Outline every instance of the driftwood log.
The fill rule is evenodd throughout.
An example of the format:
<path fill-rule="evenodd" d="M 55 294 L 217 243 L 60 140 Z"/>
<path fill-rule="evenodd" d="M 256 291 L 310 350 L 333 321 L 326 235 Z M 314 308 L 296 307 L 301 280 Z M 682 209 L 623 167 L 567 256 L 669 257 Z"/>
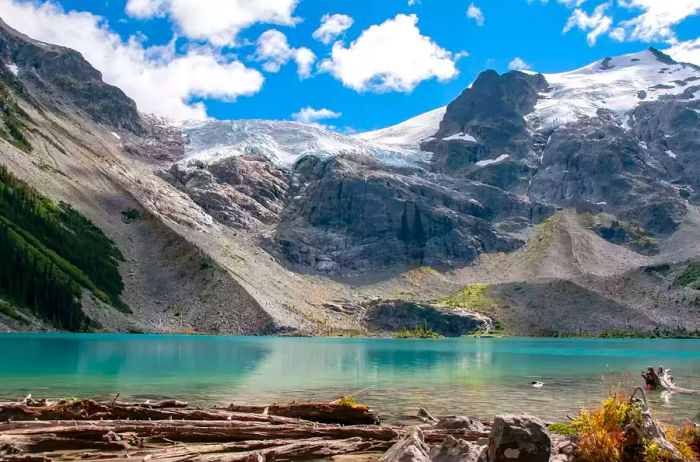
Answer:
<path fill-rule="evenodd" d="M 226 408 L 229 411 L 244 413 L 248 413 L 263 414 L 301 419 L 324 423 L 336 423 L 348 425 L 373 425 L 379 423 L 379 419 L 375 414 L 371 412 L 367 406 L 359 405 L 341 405 L 335 403 L 302 403 L 278 404 L 267 406 L 261 406 L 239 405 L 232 404 Z"/>
<path fill-rule="evenodd" d="M 658 446 L 666 455 L 667 462 L 689 462 L 667 438 L 661 426 L 652 418 L 649 404 L 643 388 L 637 387 L 631 397 L 630 401 L 639 403 L 642 413 L 642 420 L 641 424 L 631 424 L 627 430 L 632 436 L 634 440 L 639 442 L 650 441 L 654 441 Z"/>
<path fill-rule="evenodd" d="M 642 376 L 645 382 L 647 390 L 656 390 L 660 389 L 678 393 L 689 394 L 695 394 L 700 395 L 700 390 L 689 389 L 681 387 L 675 384 L 675 379 L 669 372 L 661 366 L 656 370 L 652 367 L 648 367 L 647 370 L 642 372 Z"/>
<path fill-rule="evenodd" d="M 244 461 L 279 461 L 317 459 L 340 455 L 384 452 L 396 443 L 403 431 L 402 427 L 378 424 L 378 418 L 366 407 L 335 403 L 298 403 L 257 407 L 232 405 L 225 409 L 194 409 L 179 401 L 151 403 L 99 402 L 85 399 L 50 401 L 26 399 L 15 403 L 0 403 L 0 460 L 122 460 L 126 458 L 156 461 L 207 460 Z M 486 431 L 430 427 L 423 431 L 426 443 L 440 443 L 450 436 L 467 441 L 475 441 L 489 435 Z M 353 424 L 358 421 L 369 423 Z"/>

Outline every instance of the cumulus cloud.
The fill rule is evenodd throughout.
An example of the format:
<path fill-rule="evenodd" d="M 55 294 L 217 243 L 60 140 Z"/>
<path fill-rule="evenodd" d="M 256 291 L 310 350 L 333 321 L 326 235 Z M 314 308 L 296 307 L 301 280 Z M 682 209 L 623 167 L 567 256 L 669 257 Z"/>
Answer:
<path fill-rule="evenodd" d="M 675 43 L 677 39 L 672 28 L 689 17 L 700 13 L 700 0 L 617 0 L 617 5 L 621 8 L 629 10 L 634 16 L 630 19 L 614 21 L 611 16 L 604 14 L 613 2 L 609 0 L 605 3 L 599 4 L 591 15 L 578 8 L 587 0 L 557 0 L 557 2 L 576 9 L 571 16 L 565 28 L 565 32 L 574 27 L 590 31 L 587 36 L 589 44 L 594 44 L 599 36 L 610 30 L 609 34 L 612 39 L 619 41 L 666 41 L 670 43 Z M 546 4 L 548 0 L 538 0 Z M 528 0 L 529 4 L 536 0 Z"/>
<path fill-rule="evenodd" d="M 625 29 L 625 37 L 629 40 L 656 41 L 673 41 L 676 37 L 671 27 L 681 22 L 688 17 L 700 13 L 700 1 L 696 0 L 618 0 L 620 6 L 629 9 L 643 11 L 640 15 L 632 19 L 620 22 L 620 26 Z"/>
<path fill-rule="evenodd" d="M 330 73 L 341 81 L 344 85 L 357 91 L 396 91 L 407 92 L 412 90 L 422 81 L 433 78 L 443 81 L 454 77 L 458 74 L 452 53 L 440 47 L 430 38 L 421 34 L 417 26 L 417 15 L 398 14 L 395 18 L 389 19 L 378 25 L 374 25 L 363 31 L 359 38 L 346 47 L 338 41 L 332 47 L 331 57 L 321 63 L 320 70 Z"/>
<path fill-rule="evenodd" d="M 350 28 L 354 22 L 353 18 L 344 14 L 332 14 L 334 15 L 325 14 L 322 18 L 320 27 L 312 33 L 313 38 L 320 41 L 325 44 L 329 44 L 339 36 L 343 34 L 346 30 Z"/>
<path fill-rule="evenodd" d="M 682 62 L 686 62 L 698 65 L 700 65 L 700 37 L 693 40 L 679 42 L 664 51 L 677 61 Z"/>
<path fill-rule="evenodd" d="M 31 3 L 14 0 L 0 0 L 0 10 L 9 25 L 36 39 L 72 48 L 81 52 L 87 61 L 102 72 L 105 81 L 118 87 L 135 100 L 141 111 L 156 113 L 175 119 L 200 119 L 206 117 L 206 110 L 203 104 L 189 102 L 192 97 L 210 97 L 231 101 L 242 95 L 250 95 L 260 91 L 264 78 L 258 71 L 248 68 L 239 61 L 225 58 L 207 47 L 194 48 L 184 55 L 176 55 L 173 43 L 168 46 L 146 47 L 137 36 L 125 41 L 110 30 L 104 18 L 86 12 L 64 11 L 56 2 Z"/>
<path fill-rule="evenodd" d="M 482 10 L 473 3 L 468 6 L 467 12 L 467 16 L 475 21 L 478 26 L 484 26 L 484 16 Z"/>
<path fill-rule="evenodd" d="M 531 68 L 530 64 L 529 64 L 519 57 L 516 57 L 510 61 L 509 65 L 509 69 L 512 70 L 527 70 Z"/>
<path fill-rule="evenodd" d="M 131 16 L 143 19 L 162 16 L 168 16 L 177 26 L 181 34 L 189 38 L 208 41 L 213 44 L 222 46 L 233 44 L 239 31 L 255 23 L 261 23 L 285 25 L 293 25 L 299 20 L 293 16 L 293 12 L 300 0 L 140 0 L 128 0 L 125 11 Z"/>
<path fill-rule="evenodd" d="M 318 123 L 323 120 L 336 119 L 342 116 L 342 112 L 336 112 L 326 108 L 316 109 L 308 106 L 299 110 L 299 112 L 292 114 L 292 119 L 303 123 L 313 125 L 324 128 L 328 126 Z"/>
<path fill-rule="evenodd" d="M 285 34 L 275 29 L 271 29 L 260 35 L 257 41 L 255 57 L 257 61 L 262 62 L 263 69 L 269 72 L 278 72 L 282 66 L 292 60 L 296 61 L 299 78 L 306 78 L 310 76 L 312 67 L 316 58 L 314 53 L 310 49 L 302 47 L 298 48 L 290 47 L 287 38 Z"/>
<path fill-rule="evenodd" d="M 613 22 L 612 18 L 605 14 L 610 5 L 608 2 L 597 6 L 590 15 L 583 10 L 578 8 L 575 9 L 569 18 L 563 30 L 564 34 L 575 27 L 583 31 L 589 31 L 587 35 L 587 41 L 590 46 L 595 44 L 599 36 L 605 33 L 610 29 Z"/>

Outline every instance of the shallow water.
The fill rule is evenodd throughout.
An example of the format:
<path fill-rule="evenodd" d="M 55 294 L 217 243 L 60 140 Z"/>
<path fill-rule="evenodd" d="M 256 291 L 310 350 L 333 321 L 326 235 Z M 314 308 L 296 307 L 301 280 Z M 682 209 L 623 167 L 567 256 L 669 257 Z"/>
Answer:
<path fill-rule="evenodd" d="M 167 336 L 144 335 L 10 334 L 0 336 L 0 398 L 16 398 L 31 393 L 36 397 L 87 396 L 105 398 L 121 392 L 121 399 L 175 397 L 198 404 L 261 403 L 300 400 L 331 400 L 346 394 L 353 394 L 391 420 L 399 420 L 424 407 L 436 414 L 461 414 L 488 419 L 501 412 L 529 412 L 550 420 L 563 420 L 584 405 L 594 405 L 614 387 L 621 385 L 627 389 L 643 383 L 639 373 L 647 366 L 660 364 L 671 369 L 682 387 L 700 388 L 700 340 L 471 339 L 429 340 Z M 667 421 L 698 420 L 700 396 L 650 394 L 655 413 Z M 529 386 L 535 380 L 546 383 L 540 390 Z"/>

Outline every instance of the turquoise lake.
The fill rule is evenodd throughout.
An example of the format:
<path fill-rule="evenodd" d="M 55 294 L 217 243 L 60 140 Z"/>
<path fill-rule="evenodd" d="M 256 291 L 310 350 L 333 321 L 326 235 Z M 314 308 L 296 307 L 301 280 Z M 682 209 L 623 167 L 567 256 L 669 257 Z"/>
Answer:
<path fill-rule="evenodd" d="M 649 365 L 670 367 L 681 386 L 700 389 L 700 340 L 472 339 L 426 340 L 175 336 L 96 334 L 0 334 L 0 399 L 15 399 L 30 393 L 36 397 L 63 397 L 78 396 L 107 398 L 121 392 L 121 398 L 150 399 L 173 396 L 199 405 L 280 402 L 296 400 L 331 400 L 351 393 L 390 420 L 404 420 L 422 406 L 436 414 L 462 414 L 487 419 L 500 412 L 529 412 L 554 421 L 575 413 L 581 405 L 594 405 L 616 385 L 627 389 L 643 383 L 639 372 Z M 698 420 L 700 397 L 654 393 L 650 393 L 655 414 L 668 421 Z M 546 383 L 540 390 L 529 386 L 535 380 Z"/>

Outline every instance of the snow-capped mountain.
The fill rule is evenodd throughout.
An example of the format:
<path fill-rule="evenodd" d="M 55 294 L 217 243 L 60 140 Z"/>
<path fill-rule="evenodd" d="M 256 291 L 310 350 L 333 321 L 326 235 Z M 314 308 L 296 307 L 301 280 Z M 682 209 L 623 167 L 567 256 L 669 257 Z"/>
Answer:
<path fill-rule="evenodd" d="M 208 121 L 187 122 L 180 127 L 187 141 L 185 149 L 186 160 L 209 162 L 243 154 L 255 154 L 266 158 L 278 166 L 289 168 L 299 159 L 307 155 L 326 157 L 347 153 L 366 155 L 389 165 L 403 166 L 420 164 L 430 160 L 431 153 L 422 151 L 420 145 L 435 136 L 448 109 L 444 106 L 386 128 L 349 136 L 319 126 L 287 121 L 258 120 Z M 673 97 L 690 100 L 700 97 L 700 92 L 689 92 L 695 82 L 700 83 L 700 67 L 690 64 L 676 62 L 654 49 L 601 60 L 576 70 L 554 74 L 542 74 L 548 85 L 538 93 L 534 109 L 525 118 L 531 129 L 548 129 L 572 123 L 584 117 L 594 117 L 598 109 L 608 109 L 617 115 L 627 125 L 626 117 L 639 103 L 660 100 Z M 478 138 L 466 132 L 444 134 L 444 141 L 464 141 L 478 143 Z M 479 160 L 481 166 L 489 164 Z"/>

